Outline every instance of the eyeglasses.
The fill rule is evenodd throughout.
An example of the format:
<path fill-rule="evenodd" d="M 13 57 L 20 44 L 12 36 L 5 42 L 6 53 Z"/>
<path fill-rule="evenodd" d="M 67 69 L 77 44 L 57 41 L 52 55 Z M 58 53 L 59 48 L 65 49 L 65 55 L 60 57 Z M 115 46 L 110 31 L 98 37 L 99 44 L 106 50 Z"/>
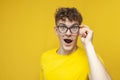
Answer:
<path fill-rule="evenodd" d="M 80 28 L 78 24 L 74 24 L 70 27 L 69 28 L 64 24 L 62 25 L 58 25 L 57 27 L 59 31 L 59 32 L 64 33 L 66 33 L 68 30 L 69 29 L 71 33 L 75 34 L 79 31 L 79 27 Z"/>

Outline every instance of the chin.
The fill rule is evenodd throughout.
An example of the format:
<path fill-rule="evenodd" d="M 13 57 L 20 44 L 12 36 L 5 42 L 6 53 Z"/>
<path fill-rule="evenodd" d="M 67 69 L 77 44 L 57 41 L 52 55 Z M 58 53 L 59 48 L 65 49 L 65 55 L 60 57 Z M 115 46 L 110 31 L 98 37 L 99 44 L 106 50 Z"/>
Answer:
<path fill-rule="evenodd" d="M 72 46 L 63 46 L 63 49 L 66 51 L 72 51 L 74 47 Z"/>

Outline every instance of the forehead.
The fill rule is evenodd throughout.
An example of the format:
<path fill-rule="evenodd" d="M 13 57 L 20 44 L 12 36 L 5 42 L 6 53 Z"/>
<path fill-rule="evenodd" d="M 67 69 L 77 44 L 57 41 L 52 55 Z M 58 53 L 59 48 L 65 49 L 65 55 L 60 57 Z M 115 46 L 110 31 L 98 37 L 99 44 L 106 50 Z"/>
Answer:
<path fill-rule="evenodd" d="M 66 18 L 64 21 L 60 19 L 57 23 L 57 25 L 62 24 L 66 24 L 64 25 L 70 26 L 74 24 L 79 24 L 79 22 L 77 21 L 71 21 Z"/>

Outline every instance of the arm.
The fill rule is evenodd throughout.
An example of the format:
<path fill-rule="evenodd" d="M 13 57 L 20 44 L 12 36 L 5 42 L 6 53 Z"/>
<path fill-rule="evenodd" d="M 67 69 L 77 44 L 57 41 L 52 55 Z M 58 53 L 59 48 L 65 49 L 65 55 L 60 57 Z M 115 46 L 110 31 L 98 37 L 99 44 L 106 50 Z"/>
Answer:
<path fill-rule="evenodd" d="M 92 41 L 93 31 L 89 29 L 86 25 L 82 26 L 81 25 L 80 32 L 81 40 L 85 48 L 88 59 L 88 60 L 90 67 L 90 72 L 89 79 L 92 80 L 111 80 L 111 79 L 108 73 L 107 72 L 107 71 L 102 63 L 96 54 L 96 53 L 93 46 Z"/>

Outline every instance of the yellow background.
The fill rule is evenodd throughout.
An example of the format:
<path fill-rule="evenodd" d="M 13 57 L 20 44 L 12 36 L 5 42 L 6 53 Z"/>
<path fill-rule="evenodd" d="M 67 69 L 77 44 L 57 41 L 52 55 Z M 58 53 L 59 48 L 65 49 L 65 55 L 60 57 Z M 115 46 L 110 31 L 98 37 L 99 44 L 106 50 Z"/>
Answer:
<path fill-rule="evenodd" d="M 54 32 L 54 27 L 55 25 L 54 20 L 54 16 L 55 10 L 59 7 L 76 7 L 82 14 L 84 19 L 83 23 L 89 25 L 90 27 L 94 32 L 94 38 L 93 43 L 95 47 L 97 53 L 99 53 L 103 59 L 107 68 L 113 79 L 114 80 L 120 80 L 120 49 L 120 38 L 119 34 L 120 30 L 120 0 L 41 0 L 18 0 L 20 1 L 14 0 L 0 0 L 0 80 L 39 80 L 40 61 L 40 54 L 49 49 L 51 49 L 57 47 L 59 42 L 58 41 L 56 36 Z M 79 42 L 78 41 L 80 47 L 81 45 L 80 40 Z"/>

